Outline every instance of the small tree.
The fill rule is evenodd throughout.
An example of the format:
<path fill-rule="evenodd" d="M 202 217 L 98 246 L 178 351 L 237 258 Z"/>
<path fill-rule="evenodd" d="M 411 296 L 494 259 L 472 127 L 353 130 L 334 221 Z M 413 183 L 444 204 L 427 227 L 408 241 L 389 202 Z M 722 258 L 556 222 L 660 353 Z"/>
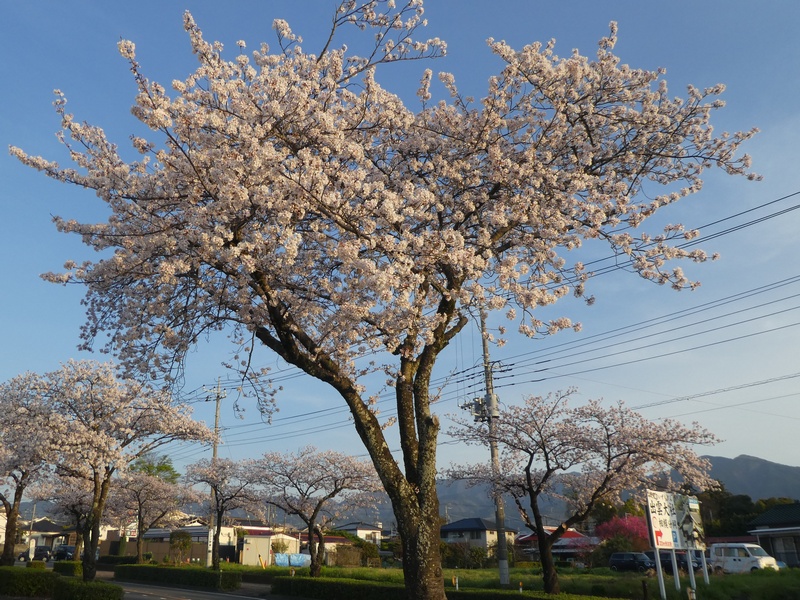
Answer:
<path fill-rule="evenodd" d="M 337 518 L 344 507 L 348 512 L 361 505 L 372 504 L 373 494 L 380 490 L 380 484 L 372 464 L 337 452 L 319 452 L 311 445 L 293 453 L 267 453 L 258 461 L 255 476 L 263 493 L 261 497 L 263 502 L 281 509 L 287 514 L 299 517 L 306 524 L 311 561 L 310 571 L 312 577 L 320 576 L 324 555 L 324 531 L 328 524 Z"/>
<path fill-rule="evenodd" d="M 136 460 L 131 466 L 130 471 L 119 476 L 115 482 L 111 502 L 115 507 L 116 511 L 124 515 L 133 515 L 136 520 L 137 532 L 136 546 L 138 563 L 144 563 L 144 534 L 153 527 L 162 526 L 174 522 L 178 514 L 178 507 L 189 500 L 190 496 L 194 498 L 189 489 L 178 484 L 179 474 L 172 466 L 170 459 L 165 456 L 158 458 L 148 455 Z"/>
<path fill-rule="evenodd" d="M 229 459 L 213 458 L 201 460 L 188 466 L 185 477 L 186 482 L 193 487 L 202 484 L 209 487 L 211 491 L 211 499 L 206 501 L 214 521 L 212 545 L 212 562 L 211 567 L 215 570 L 220 570 L 220 533 L 224 517 L 227 512 L 240 508 L 253 506 L 256 497 L 253 487 L 253 461 L 248 460 L 234 461 Z"/>
<path fill-rule="evenodd" d="M 189 532 L 182 530 L 175 530 L 170 533 L 169 543 L 170 545 L 170 554 L 173 558 L 174 562 L 182 564 L 184 555 L 188 555 L 191 552 L 192 538 Z"/>
<path fill-rule="evenodd" d="M 75 529 L 76 534 L 75 549 L 73 560 L 78 560 L 84 546 L 85 534 L 88 529 L 92 507 L 93 491 L 89 480 L 83 477 L 77 477 L 61 474 L 48 485 L 42 487 L 38 498 L 51 502 L 53 506 L 53 514 L 57 516 L 63 516 Z"/>
<path fill-rule="evenodd" d="M 25 373 L 0 385 L 0 483 L 0 498 L 6 517 L 3 547 L 0 564 L 13 565 L 16 559 L 15 550 L 21 502 L 27 489 L 47 476 L 52 456 L 57 452 L 54 437 L 54 431 L 50 426 L 50 406 L 45 396 L 42 378 L 34 373 Z"/>
<path fill-rule="evenodd" d="M 498 443 L 501 451 L 501 468 L 496 471 L 485 465 L 450 468 L 449 475 L 454 478 L 467 479 L 475 483 L 488 482 L 513 498 L 526 525 L 536 533 L 543 573 L 544 591 L 553 594 L 559 593 L 558 578 L 553 559 L 552 546 L 571 526 L 584 520 L 600 502 L 618 503 L 623 492 L 641 493 L 646 487 L 677 490 L 686 485 L 702 490 L 717 485 L 708 475 L 710 464 L 695 453 L 692 447 L 713 444 L 717 438 L 697 424 L 689 427 L 668 419 L 652 423 L 620 402 L 607 408 L 595 399 L 575 408 L 568 406 L 569 392 L 542 397 L 528 397 L 523 406 L 510 406 L 501 411 L 493 437 L 486 426 L 478 426 L 459 418 L 459 424 L 450 432 L 455 438 L 474 444 Z M 553 531 L 545 528 L 540 502 L 549 496 L 561 498 L 567 505 L 567 515 Z M 673 469 L 682 480 L 676 482 L 670 477 Z"/>
<path fill-rule="evenodd" d="M 175 440 L 211 441 L 213 435 L 207 427 L 191 419 L 188 407 L 173 405 L 170 395 L 132 380 L 121 381 L 116 378 L 113 366 L 92 361 L 69 361 L 60 370 L 46 374 L 47 393 L 52 409 L 51 426 L 60 438 L 59 452 L 56 456 L 56 473 L 75 479 L 85 479 L 91 494 L 84 532 L 83 577 L 86 581 L 94 580 L 96 572 L 95 556 L 99 543 L 100 529 L 114 474 L 127 469 L 129 463 L 163 445 Z"/>

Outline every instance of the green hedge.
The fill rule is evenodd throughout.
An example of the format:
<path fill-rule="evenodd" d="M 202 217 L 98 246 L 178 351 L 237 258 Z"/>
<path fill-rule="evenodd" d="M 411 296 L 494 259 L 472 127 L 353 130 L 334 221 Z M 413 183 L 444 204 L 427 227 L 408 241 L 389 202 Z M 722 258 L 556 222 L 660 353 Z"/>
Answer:
<path fill-rule="evenodd" d="M 124 590 L 121 586 L 101 581 L 85 582 L 81 580 L 65 578 L 59 581 L 52 594 L 52 600 L 124 600 Z"/>
<path fill-rule="evenodd" d="M 138 557 L 136 556 L 101 555 L 98 560 L 97 564 L 111 565 L 130 564 L 137 564 Z"/>
<path fill-rule="evenodd" d="M 20 569 L 9 565 L 9 567 L 0 567 L 0 595 L 27 597 L 50 597 L 60 576 L 51 571 L 36 568 L 30 569 Z"/>
<path fill-rule="evenodd" d="M 334 578 L 296 577 L 275 577 L 272 583 L 272 593 L 277 595 L 298 596 L 328 600 L 408 600 L 404 585 L 394 584 L 384 584 L 374 581 Z M 499 598 L 529 598 L 549 600 L 553 597 L 545 593 L 527 591 L 522 595 L 516 590 L 479 589 L 455 590 L 449 587 L 446 591 L 448 600 L 495 600 Z M 598 600 L 599 597 L 582 595 L 560 594 L 558 600 Z"/>
<path fill-rule="evenodd" d="M 27 561 L 26 568 L 41 569 L 46 569 L 46 564 L 44 561 L 38 560 L 32 560 L 28 562 Z"/>
<path fill-rule="evenodd" d="M 407 600 L 407 596 L 404 586 L 395 584 L 386 584 L 370 581 L 336 578 L 287 577 L 275 577 L 272 582 L 272 594 L 331 600 L 367 600 L 373 598 L 381 600 Z"/>
<path fill-rule="evenodd" d="M 83 573 L 83 566 L 81 561 L 58 561 L 53 564 L 53 571 L 63 576 L 74 577 L 82 577 Z"/>
<path fill-rule="evenodd" d="M 237 571 L 215 571 L 202 567 L 178 567 L 155 565 L 117 565 L 114 570 L 114 578 L 120 580 L 148 582 L 176 586 L 183 586 L 224 591 L 231 591 L 241 588 L 242 574 Z"/>

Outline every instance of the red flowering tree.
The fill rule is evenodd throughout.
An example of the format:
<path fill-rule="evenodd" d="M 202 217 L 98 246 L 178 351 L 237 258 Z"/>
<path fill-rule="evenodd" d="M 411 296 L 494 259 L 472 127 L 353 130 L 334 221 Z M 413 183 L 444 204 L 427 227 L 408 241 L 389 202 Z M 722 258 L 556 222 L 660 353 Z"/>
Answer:
<path fill-rule="evenodd" d="M 646 518 L 641 516 L 633 516 L 627 515 L 623 517 L 615 516 L 610 520 L 600 524 L 595 528 L 595 535 L 604 541 L 615 539 L 624 540 L 628 549 L 637 550 L 647 550 L 650 546 L 648 529 Z"/>

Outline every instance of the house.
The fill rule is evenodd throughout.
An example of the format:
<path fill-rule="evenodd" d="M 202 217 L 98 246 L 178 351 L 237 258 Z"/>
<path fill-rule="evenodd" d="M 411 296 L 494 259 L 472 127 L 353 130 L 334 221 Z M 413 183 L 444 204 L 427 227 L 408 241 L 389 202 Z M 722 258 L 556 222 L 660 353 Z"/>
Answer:
<path fill-rule="evenodd" d="M 498 539 L 497 526 L 495 522 L 480 518 L 465 518 L 445 525 L 440 528 L 440 539 L 447 543 L 465 543 L 471 546 L 480 547 L 488 550 L 497 544 Z M 510 530 L 506 530 L 505 535 L 508 545 L 513 544 L 517 532 Z"/>
<path fill-rule="evenodd" d="M 791 567 L 800 566 L 800 501 L 789 504 L 775 505 L 751 521 L 748 528 L 748 533 L 755 536 L 758 544 L 777 560 L 782 561 Z"/>
<path fill-rule="evenodd" d="M 244 565 L 265 567 L 274 564 L 275 553 L 273 549 L 273 543 L 283 543 L 286 548 L 282 554 L 295 555 L 300 553 L 300 536 L 259 528 L 258 531 L 247 528 L 243 537 L 240 554 L 239 562 Z"/>
<path fill-rule="evenodd" d="M 76 531 L 74 526 L 59 524 L 46 517 L 42 517 L 29 522 L 21 522 L 17 532 L 23 535 L 27 535 L 29 545 L 31 540 L 35 540 L 33 545 L 40 546 L 46 546 L 53 548 L 60 544 L 74 544 L 77 538 Z"/>
<path fill-rule="evenodd" d="M 189 562 L 207 565 L 210 557 L 209 527 L 198 520 L 190 524 L 173 529 L 165 528 L 152 528 L 142 535 L 144 542 L 144 551 L 152 554 L 155 561 L 160 562 L 166 557 L 171 557 L 173 553 L 170 543 L 170 536 L 173 531 L 181 531 L 189 534 L 191 541 L 191 547 L 186 555 L 181 555 L 179 559 Z M 221 560 L 235 562 L 237 558 L 237 534 L 234 527 L 220 527 L 220 544 L 219 551 Z M 126 547 L 130 553 L 134 545 L 130 544 Z"/>
<path fill-rule="evenodd" d="M 552 553 L 555 560 L 565 560 L 579 558 L 584 555 L 600 542 L 597 538 L 587 536 L 572 528 L 568 528 L 564 533 L 552 546 Z M 538 546 L 538 537 L 536 533 L 526 533 L 518 536 L 515 542 L 516 547 L 524 554 L 529 555 L 533 558 L 538 557 L 539 553 Z M 545 530 L 549 536 L 556 528 L 545 525 Z"/>
<path fill-rule="evenodd" d="M 380 546 L 382 538 L 382 523 L 377 523 L 373 525 L 361 522 L 352 522 L 341 526 L 337 526 L 335 530 L 346 532 L 354 535 L 364 540 Z"/>

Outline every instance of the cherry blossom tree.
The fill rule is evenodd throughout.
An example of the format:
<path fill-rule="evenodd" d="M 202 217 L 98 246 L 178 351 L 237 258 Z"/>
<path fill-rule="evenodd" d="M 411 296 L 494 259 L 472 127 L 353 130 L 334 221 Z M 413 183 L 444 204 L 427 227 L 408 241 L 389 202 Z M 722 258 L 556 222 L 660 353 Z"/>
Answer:
<path fill-rule="evenodd" d="M 76 536 L 73 560 L 77 560 L 81 556 L 91 519 L 93 500 L 93 489 L 92 482 L 84 477 L 76 477 L 63 474 L 53 477 L 49 485 L 40 487 L 38 499 L 48 501 L 52 507 L 52 514 L 57 517 L 63 517 L 69 523 L 75 527 Z"/>
<path fill-rule="evenodd" d="M 709 476 L 710 463 L 696 454 L 693 447 L 712 445 L 718 441 L 715 436 L 695 423 L 689 427 L 669 419 L 652 422 L 620 402 L 608 407 L 596 399 L 574 408 L 568 404 L 571 391 L 545 397 L 527 397 L 523 406 L 509 406 L 502 409 L 496 422 L 494 435 L 490 435 L 487 427 L 457 418 L 458 423 L 451 432 L 454 437 L 470 444 L 488 445 L 493 441 L 499 445 L 500 468 L 496 470 L 489 465 L 455 466 L 449 469 L 448 476 L 477 483 L 491 482 L 493 489 L 512 497 L 525 524 L 536 533 L 543 573 L 545 592 L 559 594 L 559 585 L 552 554 L 552 546 L 572 526 L 584 520 L 599 503 L 620 503 L 623 491 L 642 496 L 645 489 L 685 490 L 686 486 L 699 490 L 714 488 L 718 483 Z M 566 504 L 566 514 L 555 531 L 546 530 L 541 502 L 549 498 L 559 498 Z"/>
<path fill-rule="evenodd" d="M 225 514 L 236 509 L 249 507 L 255 505 L 257 496 L 254 488 L 253 469 L 255 463 L 251 460 L 242 460 L 236 461 L 228 459 L 214 458 L 203 459 L 187 467 L 185 479 L 190 486 L 205 485 L 211 489 L 211 498 L 206 501 L 214 521 L 212 548 L 212 562 L 211 567 L 215 570 L 220 570 L 220 533 Z"/>
<path fill-rule="evenodd" d="M 162 456 L 159 460 L 152 456 L 143 456 L 135 461 L 127 472 L 123 473 L 114 481 L 110 502 L 115 508 L 115 512 L 124 515 L 131 515 L 135 519 L 137 528 L 136 545 L 138 563 L 144 562 L 144 534 L 153 527 L 162 526 L 175 522 L 181 513 L 178 508 L 188 500 L 188 489 L 179 484 L 180 475 L 172 466 L 171 462 L 167 456 Z"/>
<path fill-rule="evenodd" d="M 262 493 L 261 498 L 264 503 L 282 509 L 286 514 L 299 517 L 307 527 L 312 578 L 320 575 L 325 551 L 324 531 L 330 524 L 341 516 L 341 510 L 351 511 L 360 506 L 374 505 L 375 493 L 380 492 L 381 486 L 373 465 L 367 461 L 361 461 L 341 453 L 330 451 L 321 452 L 312 446 L 308 446 L 295 453 L 267 453 L 256 463 L 255 478 Z"/>
<path fill-rule="evenodd" d="M 441 599 L 444 595 L 438 544 L 439 501 L 436 492 L 436 449 L 440 425 L 429 384 L 439 355 L 480 310 L 502 311 L 524 337 L 575 326 L 567 317 L 544 322 L 534 310 L 571 293 L 583 297 L 589 274 L 577 251 L 586 240 L 607 244 L 620 261 L 645 278 L 680 289 L 694 286 L 674 260 L 705 261 L 706 253 L 683 244 L 698 234 L 677 224 L 647 231 L 647 220 L 662 208 L 700 189 L 706 168 L 747 175 L 749 158 L 738 151 L 753 132 L 714 135 L 710 122 L 724 87 L 689 88 L 685 98 L 670 97 L 662 71 L 634 70 L 615 57 L 616 26 L 601 40 L 595 57 L 555 55 L 553 43 L 533 43 L 518 50 L 494 40 L 488 47 L 504 63 L 479 102 L 463 97 L 450 74 L 440 74 L 445 99 L 433 102 L 432 71 L 423 71 L 416 110 L 382 87 L 378 79 L 394 62 L 442 55 L 444 42 L 420 38 L 422 0 L 342 1 L 334 16 L 331 34 L 308 53 L 285 21 L 276 19 L 277 49 L 266 47 L 226 59 L 221 44 L 207 42 L 189 13 L 184 24 L 200 66 L 168 89 L 144 76 L 132 41 L 119 42 L 139 89 L 132 112 L 152 133 L 131 138 L 142 159 L 127 161 L 100 128 L 74 119 L 60 91 L 56 100 L 63 141 L 77 167 L 70 169 L 12 146 L 12 155 L 57 180 L 94 190 L 111 215 L 103 224 L 56 218 L 59 230 L 77 234 L 102 257 L 47 276 L 50 281 L 86 285 L 88 317 L 81 336 L 87 349 L 108 333 L 107 347 L 126 368 L 162 376 L 181 371 L 189 352 L 207 331 L 229 332 L 243 388 L 269 386 L 269 373 L 253 366 L 259 343 L 312 377 L 329 384 L 344 401 L 391 500 L 403 546 L 405 579 L 409 598 Z M 383 431 L 388 422 L 378 414 L 372 373 L 381 373 L 393 387 L 401 456 L 395 459 Z M 370 30 L 374 46 L 358 57 L 337 41 L 350 27 Z"/>
<path fill-rule="evenodd" d="M 103 514 L 114 475 L 125 470 L 132 461 L 170 442 L 177 440 L 211 441 L 213 434 L 206 426 L 192 419 L 187 406 L 173 404 L 171 395 L 133 380 L 117 380 L 113 364 L 90 361 L 69 361 L 59 370 L 46 374 L 47 392 L 53 409 L 51 426 L 60 439 L 59 451 L 55 458 L 55 473 L 87 481 L 92 492 L 90 508 L 83 534 L 84 541 L 83 576 L 85 580 L 93 580 L 96 574 L 95 555 L 98 545 Z"/>
<path fill-rule="evenodd" d="M 25 373 L 0 384 L 0 477 L 0 498 L 6 517 L 4 544 L 0 564 L 13 565 L 16 557 L 15 546 L 21 502 L 27 489 L 47 475 L 51 457 L 56 452 L 55 439 L 49 426 L 50 412 L 47 400 L 43 393 L 41 377 L 33 373 Z"/>

